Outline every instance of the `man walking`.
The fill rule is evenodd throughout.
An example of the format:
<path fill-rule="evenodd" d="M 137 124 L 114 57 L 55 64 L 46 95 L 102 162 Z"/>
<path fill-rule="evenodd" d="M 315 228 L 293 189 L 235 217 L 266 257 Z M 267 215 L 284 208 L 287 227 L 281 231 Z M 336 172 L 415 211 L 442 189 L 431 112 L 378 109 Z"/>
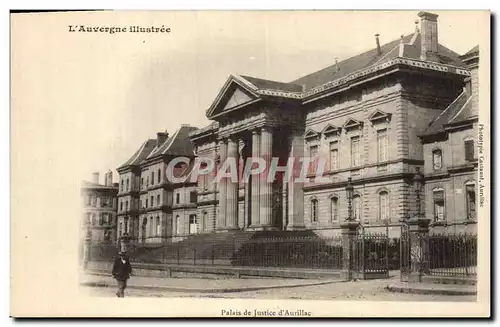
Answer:
<path fill-rule="evenodd" d="M 113 277 L 117 280 L 117 284 L 118 288 L 117 293 L 116 292 L 117 297 L 124 297 L 124 291 L 127 285 L 127 281 L 129 278 L 132 270 L 129 259 L 124 251 L 120 251 L 114 262 L 112 273 Z"/>

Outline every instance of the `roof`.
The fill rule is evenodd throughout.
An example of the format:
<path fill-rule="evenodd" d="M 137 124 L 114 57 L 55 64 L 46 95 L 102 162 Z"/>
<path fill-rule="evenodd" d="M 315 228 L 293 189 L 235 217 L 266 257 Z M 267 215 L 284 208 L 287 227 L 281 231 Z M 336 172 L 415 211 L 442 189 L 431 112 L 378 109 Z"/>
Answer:
<path fill-rule="evenodd" d="M 82 181 L 82 185 L 81 188 L 88 189 L 93 189 L 110 190 L 117 189 L 119 188 L 115 185 L 111 186 L 107 186 L 102 184 L 95 183 L 87 181 L 83 180 L 85 181 Z"/>
<path fill-rule="evenodd" d="M 370 50 L 337 63 L 311 74 L 305 76 L 291 82 L 295 84 L 303 85 L 306 91 L 331 81 L 348 75 L 354 72 L 376 64 L 380 64 L 398 57 L 420 60 L 421 46 L 421 34 L 418 32 L 403 37 L 385 44 L 380 47 L 380 54 L 378 54 L 376 47 Z M 460 59 L 458 54 L 439 43 L 438 48 L 438 55 L 429 57 L 429 61 L 461 67 L 466 67 Z M 402 54 L 399 50 L 401 41 L 404 45 Z"/>
<path fill-rule="evenodd" d="M 130 166 L 134 166 L 138 165 L 150 154 L 152 150 L 156 147 L 157 141 L 156 139 L 149 139 L 143 143 L 138 150 L 134 153 L 132 157 L 127 160 L 123 165 L 122 165 L 117 169 L 121 169 Z"/>
<path fill-rule="evenodd" d="M 424 132 L 419 135 L 422 136 L 428 136 L 438 134 L 444 132 L 447 126 L 456 124 L 478 117 L 474 113 L 472 109 L 472 97 L 469 93 L 464 90 L 443 112 L 430 123 L 428 128 Z"/>
<path fill-rule="evenodd" d="M 194 156 L 194 148 L 189 138 L 189 134 L 199 129 L 192 126 L 184 125 L 171 136 L 167 138 L 163 143 L 156 146 L 145 159 L 150 159 L 162 155 L 187 156 Z"/>
<path fill-rule="evenodd" d="M 282 91 L 289 92 L 303 92 L 303 87 L 299 84 L 279 82 L 275 81 L 269 80 L 248 76 L 239 75 L 240 77 L 245 79 L 259 89 L 269 89 Z"/>
<path fill-rule="evenodd" d="M 464 56 L 466 55 L 478 53 L 479 51 L 479 45 L 477 45 L 464 54 Z"/>

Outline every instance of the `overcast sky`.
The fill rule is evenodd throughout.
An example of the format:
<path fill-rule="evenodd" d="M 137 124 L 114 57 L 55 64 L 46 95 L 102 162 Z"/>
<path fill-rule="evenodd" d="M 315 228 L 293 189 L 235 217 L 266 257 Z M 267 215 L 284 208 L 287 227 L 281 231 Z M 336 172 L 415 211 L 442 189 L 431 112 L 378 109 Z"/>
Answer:
<path fill-rule="evenodd" d="M 30 31 L 29 37 L 13 40 L 13 65 L 23 65 L 23 89 L 31 98 L 18 100 L 43 114 L 25 118 L 35 131 L 37 126 L 42 126 L 34 137 L 48 145 L 43 151 L 52 151 L 57 165 L 57 154 L 74 156 L 75 178 L 90 179 L 92 171 L 101 171 L 101 177 L 109 169 L 114 170 L 129 158 L 145 139 L 155 137 L 158 131 L 168 130 L 171 135 L 182 123 L 202 127 L 208 124 L 205 113 L 230 73 L 241 74 L 287 82 L 333 64 L 336 57 L 341 60 L 375 47 L 374 34 L 379 33 L 382 44 L 414 32 L 418 12 L 298 12 L 294 11 L 274 12 L 257 12 L 117 12 L 86 14 L 61 14 L 13 21 L 13 31 Z M 461 55 L 477 44 L 481 29 L 477 14 L 470 12 L 438 12 L 439 42 Z M 68 26 L 82 24 L 96 26 L 163 25 L 171 28 L 171 33 L 153 35 L 68 33 Z"/>

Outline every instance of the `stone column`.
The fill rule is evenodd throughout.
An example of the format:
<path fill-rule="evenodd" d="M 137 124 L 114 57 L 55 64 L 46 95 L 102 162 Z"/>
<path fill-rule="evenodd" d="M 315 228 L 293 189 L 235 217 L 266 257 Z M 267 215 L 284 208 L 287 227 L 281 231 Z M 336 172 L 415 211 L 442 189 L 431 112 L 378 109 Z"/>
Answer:
<path fill-rule="evenodd" d="M 347 222 L 341 223 L 342 245 L 343 252 L 342 263 L 341 278 L 345 280 L 349 280 L 353 279 L 354 242 L 355 240 L 357 229 L 359 226 L 359 222 Z"/>
<path fill-rule="evenodd" d="M 303 183 L 295 180 L 299 178 L 301 171 L 301 164 L 299 161 L 304 155 L 304 145 L 303 130 L 292 130 L 289 138 L 290 150 L 289 157 L 294 159 L 293 171 L 287 188 L 288 196 L 288 221 L 287 230 L 297 230 L 304 229 L 304 204 Z"/>
<path fill-rule="evenodd" d="M 408 278 L 408 282 L 422 282 L 423 276 L 429 271 L 429 244 L 428 246 L 429 227 L 430 219 L 416 216 L 407 220 L 409 230 L 410 256 L 410 272 Z"/>
<path fill-rule="evenodd" d="M 260 224 L 260 175 L 253 175 L 249 178 L 251 178 L 251 226 L 256 226 Z M 260 158 L 260 148 L 261 138 L 260 131 L 256 130 L 252 130 L 252 158 Z"/>
<path fill-rule="evenodd" d="M 226 217 L 227 189 L 227 179 L 223 177 L 220 181 L 219 190 L 219 214 L 217 218 L 217 222 L 216 226 L 217 230 L 225 228 Z M 226 160 L 227 156 L 227 144 L 225 140 L 219 141 L 220 165 L 222 166 Z"/>
<path fill-rule="evenodd" d="M 263 127 L 261 130 L 261 157 L 265 160 L 266 164 L 266 168 L 265 172 L 261 175 L 260 182 L 260 224 L 264 227 L 271 226 L 273 225 L 272 216 L 272 183 L 267 181 L 267 176 L 270 164 L 272 157 L 272 139 L 273 135 L 271 127 Z"/>
<path fill-rule="evenodd" d="M 226 229 L 238 229 L 238 195 L 239 187 L 238 180 L 234 181 L 229 177 L 226 181 L 227 198 L 226 207 L 226 220 L 225 225 Z M 236 168 L 238 165 L 238 145 L 237 140 L 231 137 L 228 141 L 227 150 L 227 158 L 231 158 L 236 164 Z M 235 174 L 235 171 L 230 173 Z M 233 168 L 235 166 L 230 166 Z"/>

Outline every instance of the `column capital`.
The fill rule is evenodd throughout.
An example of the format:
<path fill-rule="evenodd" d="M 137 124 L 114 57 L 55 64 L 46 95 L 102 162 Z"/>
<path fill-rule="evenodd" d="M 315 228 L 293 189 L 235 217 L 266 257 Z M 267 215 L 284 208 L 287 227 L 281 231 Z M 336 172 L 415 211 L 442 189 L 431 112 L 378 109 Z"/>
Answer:
<path fill-rule="evenodd" d="M 256 128 L 257 129 L 253 129 L 252 132 L 253 135 L 257 135 L 260 134 L 260 129 Z"/>
<path fill-rule="evenodd" d="M 264 126 L 262 126 L 261 129 L 262 132 L 267 132 L 272 133 L 273 131 L 273 127 L 266 125 Z"/>

